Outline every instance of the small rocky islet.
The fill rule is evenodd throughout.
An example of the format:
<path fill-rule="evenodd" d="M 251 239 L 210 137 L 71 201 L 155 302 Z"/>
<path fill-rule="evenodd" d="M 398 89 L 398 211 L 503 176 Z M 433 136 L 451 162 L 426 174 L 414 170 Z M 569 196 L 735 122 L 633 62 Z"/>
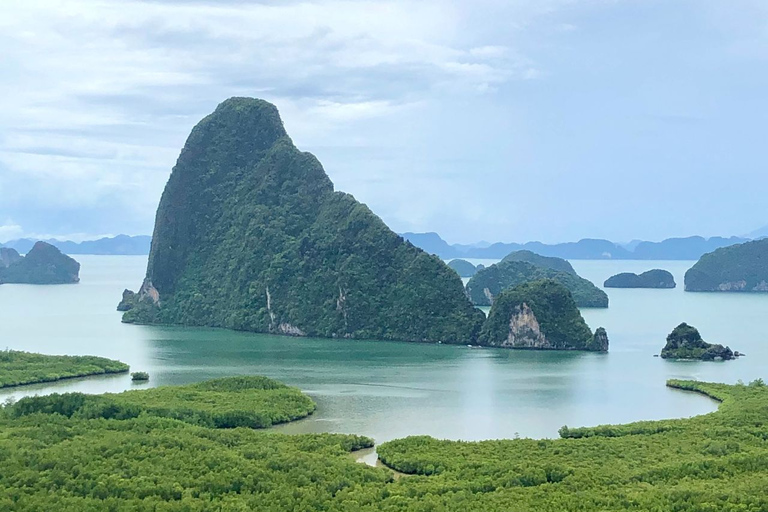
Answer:
<path fill-rule="evenodd" d="M 715 361 L 728 360 L 733 359 L 742 355 L 738 351 L 734 352 L 728 346 L 724 346 L 720 344 L 713 344 L 705 342 L 698 330 L 694 327 L 686 323 L 681 323 L 667 336 L 666 343 L 660 354 L 662 358 L 668 359 Z"/>

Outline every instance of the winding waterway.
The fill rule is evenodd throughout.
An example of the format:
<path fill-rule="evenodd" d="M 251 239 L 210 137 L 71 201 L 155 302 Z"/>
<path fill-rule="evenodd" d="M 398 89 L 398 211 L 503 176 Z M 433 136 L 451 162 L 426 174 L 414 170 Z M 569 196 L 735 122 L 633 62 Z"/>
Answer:
<path fill-rule="evenodd" d="M 685 293 L 682 289 L 683 274 L 694 262 L 572 261 L 581 276 L 600 284 L 613 273 L 663 268 L 672 272 L 680 286 L 673 290 L 609 290 L 610 309 L 582 311 L 591 327 L 605 326 L 612 344 L 608 354 L 521 351 L 388 342 L 304 339 L 216 330 L 122 325 L 115 306 L 123 289 L 141 284 L 147 257 L 119 256 L 78 256 L 82 264 L 81 284 L 56 286 L 0 285 L 0 347 L 54 354 L 92 354 L 118 359 L 151 374 L 150 386 L 187 383 L 227 375 L 262 374 L 301 388 L 318 402 L 317 412 L 310 418 L 277 428 L 286 432 L 342 432 L 369 435 L 379 442 L 409 435 L 427 434 L 440 438 L 473 440 L 516 437 L 555 437 L 560 427 L 691 416 L 715 410 L 715 403 L 703 397 L 667 389 L 663 384 L 667 378 L 692 378 L 733 383 L 766 376 L 765 363 L 768 359 L 768 295 L 708 294 Z M 740 360 L 717 363 L 665 361 L 652 356 L 662 348 L 666 334 L 682 320 L 697 326 L 708 341 L 726 344 L 748 355 Z M 97 393 L 135 388 L 127 374 L 0 390 L 0 400 L 39 393 L 78 391 Z"/>

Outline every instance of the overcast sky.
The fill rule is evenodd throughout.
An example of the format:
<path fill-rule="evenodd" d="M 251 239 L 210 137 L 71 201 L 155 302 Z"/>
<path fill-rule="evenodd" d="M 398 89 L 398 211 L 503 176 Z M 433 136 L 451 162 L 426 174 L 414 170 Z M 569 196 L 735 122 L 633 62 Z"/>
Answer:
<path fill-rule="evenodd" d="M 190 129 L 220 102 L 233 95 L 262 97 L 276 104 L 296 145 L 318 156 L 338 189 L 354 194 L 397 231 L 436 231 L 451 242 L 540 240 L 549 242 L 598 237 L 621 241 L 698 234 L 707 236 L 743 234 L 768 223 L 768 3 L 764 0 L 554 0 L 366 2 L 215 1 L 3 0 L 0 4 L 0 241 L 25 236 L 53 235 L 76 240 L 106 234 L 151 234 L 159 196 Z"/>

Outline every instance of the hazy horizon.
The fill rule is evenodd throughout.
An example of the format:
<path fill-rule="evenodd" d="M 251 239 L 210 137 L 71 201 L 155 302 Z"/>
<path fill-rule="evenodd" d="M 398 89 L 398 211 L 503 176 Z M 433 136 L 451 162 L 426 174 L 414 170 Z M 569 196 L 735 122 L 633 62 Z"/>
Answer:
<path fill-rule="evenodd" d="M 764 206 L 766 146 L 762 140 L 768 105 L 764 92 L 768 76 L 768 4 L 755 0 L 742 1 L 737 8 L 717 1 L 644 2 L 584 0 L 446 2 L 342 1 L 276 2 L 148 0 L 111 4 L 93 0 L 33 0 L 0 4 L 0 42 L 4 50 L 0 85 L 0 241 L 24 237 L 91 240 L 110 233 L 151 234 L 159 197 L 191 127 L 229 96 L 256 96 L 276 104 L 297 147 L 316 154 L 338 189 L 355 195 L 397 232 L 437 232 L 450 243 L 543 241 L 550 244 L 596 237 L 621 242 L 691 236 L 741 236 L 768 224 Z"/>

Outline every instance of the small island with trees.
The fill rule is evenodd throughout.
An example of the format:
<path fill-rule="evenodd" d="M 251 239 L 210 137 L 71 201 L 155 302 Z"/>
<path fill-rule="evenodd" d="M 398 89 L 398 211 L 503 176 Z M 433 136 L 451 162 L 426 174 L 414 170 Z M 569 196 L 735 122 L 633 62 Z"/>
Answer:
<path fill-rule="evenodd" d="M 604 352 L 608 350 L 609 342 L 605 329 L 599 327 L 594 334 L 584 320 L 569 290 L 557 281 L 550 279 L 545 279 L 522 284 L 504 291 L 496 298 L 481 332 L 479 340 L 482 345 L 517 349 L 578 350 Z"/>
<path fill-rule="evenodd" d="M 667 336 L 666 344 L 661 353 L 661 358 L 670 359 L 714 361 L 729 360 L 739 356 L 739 352 L 732 351 L 729 347 L 718 344 L 711 344 L 704 341 L 696 328 L 685 323 L 681 323 Z"/>
<path fill-rule="evenodd" d="M 70 284 L 79 282 L 79 276 L 80 264 L 72 258 L 63 254 L 57 247 L 39 240 L 24 257 L 20 257 L 18 253 L 12 249 L 3 252 L 1 260 L 5 263 L 0 264 L 0 283 L 31 284 Z"/>
<path fill-rule="evenodd" d="M 604 287 L 609 288 L 640 288 L 663 289 L 672 289 L 676 287 L 676 283 L 672 274 L 668 271 L 660 269 L 654 269 L 638 274 L 626 272 L 618 274 L 611 277 L 604 282 Z"/>

